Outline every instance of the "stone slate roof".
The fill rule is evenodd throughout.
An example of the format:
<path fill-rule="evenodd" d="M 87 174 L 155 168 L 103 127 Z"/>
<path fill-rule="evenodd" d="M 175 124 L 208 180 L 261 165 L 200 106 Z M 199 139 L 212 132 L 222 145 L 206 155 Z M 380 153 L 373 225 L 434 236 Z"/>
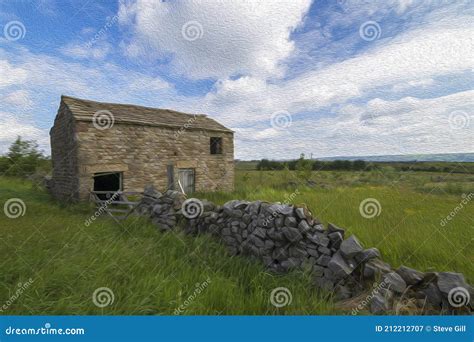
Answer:
<path fill-rule="evenodd" d="M 188 114 L 167 109 L 162 109 L 126 104 L 122 104 L 99 102 L 71 97 L 62 95 L 60 100 L 65 103 L 77 121 L 92 121 L 94 115 L 97 111 L 104 110 L 111 112 L 114 119 L 114 123 L 124 123 L 167 127 L 180 128 L 187 124 L 190 129 L 200 129 L 225 132 L 234 132 L 213 119 L 203 114 Z"/>

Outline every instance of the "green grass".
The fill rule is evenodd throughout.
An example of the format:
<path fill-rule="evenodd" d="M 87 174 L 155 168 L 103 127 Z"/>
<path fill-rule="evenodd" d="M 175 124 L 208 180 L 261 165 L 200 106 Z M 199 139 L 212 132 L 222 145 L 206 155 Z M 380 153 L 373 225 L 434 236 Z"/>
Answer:
<path fill-rule="evenodd" d="M 261 264 L 239 257 L 230 257 L 219 243 L 209 236 L 191 237 L 178 232 L 162 233 L 145 220 L 131 219 L 121 227 L 105 217 L 86 227 L 83 222 L 94 211 L 87 205 L 63 206 L 51 200 L 47 194 L 31 187 L 30 183 L 0 177 L 0 204 L 13 197 L 21 198 L 27 206 L 25 215 L 13 220 L 0 213 L 0 307 L 10 299 L 18 289 L 18 284 L 33 278 L 33 283 L 1 314 L 171 314 L 195 292 L 196 285 L 210 279 L 210 284 L 186 307 L 185 314 L 341 314 L 327 294 L 319 293 L 312 288 L 310 276 L 300 271 L 281 276 L 264 272 Z M 469 283 L 474 283 L 473 229 L 474 203 L 470 202 L 443 228 L 440 223 L 461 201 L 461 192 L 474 191 L 472 175 L 434 173 L 324 172 L 313 172 L 311 187 L 297 178 L 294 172 L 277 171 L 273 172 L 239 171 L 236 177 L 236 189 L 234 193 L 209 193 L 196 195 L 220 203 L 233 199 L 283 201 L 298 189 L 293 202 L 306 204 L 311 211 L 325 223 L 332 222 L 357 235 L 366 247 L 378 246 L 384 259 L 395 266 L 403 264 L 423 270 L 450 270 L 464 273 Z M 287 287 L 293 295 L 293 302 L 288 306 L 277 310 L 269 301 L 271 291 L 277 287 Z M 113 291 L 115 298 L 113 305 L 98 309 L 92 302 L 92 294 L 98 287 L 108 287 Z M 376 198 L 380 203 L 382 209 L 379 216 L 369 219 L 360 216 L 359 203 L 366 198 Z"/>
<path fill-rule="evenodd" d="M 309 188 L 306 182 L 299 180 L 294 172 L 274 171 L 242 171 L 237 174 L 237 189 L 233 194 L 224 193 L 200 194 L 219 204 L 234 198 L 251 200 L 262 199 L 273 202 L 285 202 L 288 197 L 297 190 L 299 194 L 294 197 L 293 204 L 304 204 L 324 223 L 332 222 L 344 228 L 350 233 L 356 235 L 366 247 L 378 247 L 385 261 L 395 266 L 402 264 L 422 270 L 455 271 L 464 273 L 470 283 L 474 283 L 474 200 L 466 204 L 444 228 L 440 223 L 462 200 L 461 194 L 474 192 L 473 176 L 439 173 L 435 175 L 418 172 L 410 174 L 399 173 L 361 172 L 313 172 L 311 179 L 315 185 Z M 365 218 L 360 214 L 359 205 L 365 198 L 375 198 L 380 204 L 381 210 L 379 215 L 371 219 Z M 458 191 L 444 191 L 445 184 L 451 186 L 456 185 Z M 438 187 L 430 184 L 434 176 L 438 181 Z"/>
<path fill-rule="evenodd" d="M 184 314 L 329 314 L 335 311 L 327 295 L 319 294 L 311 288 L 309 275 L 300 272 L 279 276 L 264 272 L 261 265 L 243 258 L 228 256 L 224 248 L 212 238 L 207 236 L 196 237 L 186 236 L 180 233 L 161 233 L 145 220 L 129 220 L 122 228 L 107 218 L 98 220 L 87 228 L 83 223 L 93 211 L 87 205 L 62 207 L 50 200 L 47 194 L 32 189 L 28 183 L 0 178 L 0 204 L 13 197 L 20 198 L 25 202 L 27 209 L 24 216 L 12 220 L 0 214 L 0 307 L 9 300 L 19 288 L 18 283 L 24 284 L 32 277 L 33 282 L 3 314 L 160 314 L 171 314 L 193 294 L 198 284 L 210 279 L 209 285 L 186 308 Z M 271 290 L 279 286 L 287 287 L 293 294 L 292 305 L 278 310 L 269 301 Z M 113 291 L 115 299 L 113 305 L 98 309 L 91 301 L 94 289 L 107 286 Z"/>

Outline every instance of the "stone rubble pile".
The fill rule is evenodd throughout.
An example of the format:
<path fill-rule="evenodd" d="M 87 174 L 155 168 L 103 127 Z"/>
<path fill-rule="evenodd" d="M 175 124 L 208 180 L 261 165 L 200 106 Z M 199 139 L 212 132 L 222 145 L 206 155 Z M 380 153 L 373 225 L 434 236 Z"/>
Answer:
<path fill-rule="evenodd" d="M 185 199 L 182 193 L 172 190 L 167 190 L 166 192 L 162 193 L 158 191 L 152 186 L 147 186 L 144 191 L 142 199 L 137 207 L 136 211 L 142 215 L 151 217 L 153 224 L 157 225 L 162 230 L 170 230 L 176 227 L 178 222 L 178 214 Z"/>
<path fill-rule="evenodd" d="M 378 248 L 365 249 L 354 235 L 345 238 L 345 230 L 329 223 L 327 228 L 304 207 L 258 201 L 251 202 L 234 200 L 219 206 L 205 200 L 191 199 L 185 200 L 179 192 L 167 190 L 163 195 L 152 188 L 147 188 L 140 209 L 142 213 L 150 216 L 155 224 L 166 230 L 172 229 L 179 222 L 186 233 L 193 234 L 209 233 L 220 238 L 232 255 L 241 255 L 262 261 L 266 268 L 274 272 L 283 273 L 296 269 L 302 269 L 311 273 L 316 287 L 329 291 L 333 291 L 337 300 L 349 300 L 371 290 L 367 297 L 367 307 L 360 307 L 376 314 L 397 311 L 402 303 L 419 313 L 470 313 L 474 308 L 474 288 L 467 284 L 462 274 L 449 272 L 430 272 L 424 273 L 404 266 L 394 269 L 382 260 Z"/>

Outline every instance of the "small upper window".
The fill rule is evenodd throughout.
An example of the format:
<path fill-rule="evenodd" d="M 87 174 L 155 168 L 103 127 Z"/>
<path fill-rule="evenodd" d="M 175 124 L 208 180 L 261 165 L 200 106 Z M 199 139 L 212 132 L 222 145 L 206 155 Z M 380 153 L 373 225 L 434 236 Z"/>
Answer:
<path fill-rule="evenodd" d="M 210 140 L 210 154 L 221 154 L 223 153 L 222 138 L 220 137 L 211 137 Z"/>

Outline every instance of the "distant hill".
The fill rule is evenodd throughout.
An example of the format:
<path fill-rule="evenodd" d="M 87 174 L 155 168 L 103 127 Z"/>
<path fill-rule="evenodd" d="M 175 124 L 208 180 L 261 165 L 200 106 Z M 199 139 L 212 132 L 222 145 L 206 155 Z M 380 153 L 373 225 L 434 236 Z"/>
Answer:
<path fill-rule="evenodd" d="M 362 160 L 374 162 L 412 162 L 416 161 L 423 162 L 474 162 L 474 153 L 448 153 L 444 154 L 430 154 L 408 155 L 390 155 L 368 156 L 341 156 L 331 157 L 313 158 L 313 159 L 330 161 L 335 160 Z"/>

